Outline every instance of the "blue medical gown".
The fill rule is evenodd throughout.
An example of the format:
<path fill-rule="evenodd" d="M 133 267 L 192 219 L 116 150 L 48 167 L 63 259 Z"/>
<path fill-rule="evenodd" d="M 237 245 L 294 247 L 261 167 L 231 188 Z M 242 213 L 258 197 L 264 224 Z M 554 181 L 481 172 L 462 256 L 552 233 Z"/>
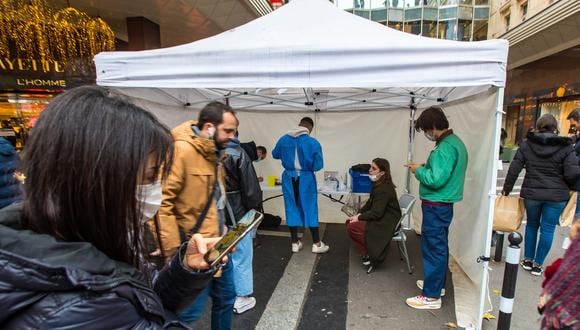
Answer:
<path fill-rule="evenodd" d="M 285 205 L 286 223 L 291 226 L 318 227 L 317 185 L 314 172 L 318 171 L 323 168 L 323 158 L 321 144 L 315 139 L 306 134 L 295 137 L 290 135 L 285 135 L 280 138 L 272 152 L 273 158 L 280 159 L 285 170 L 282 176 L 282 188 Z M 299 190 L 299 202 L 297 205 L 291 178 L 300 177 Z M 296 149 L 298 156 L 301 170 L 298 172 L 295 165 L 295 161 Z"/>

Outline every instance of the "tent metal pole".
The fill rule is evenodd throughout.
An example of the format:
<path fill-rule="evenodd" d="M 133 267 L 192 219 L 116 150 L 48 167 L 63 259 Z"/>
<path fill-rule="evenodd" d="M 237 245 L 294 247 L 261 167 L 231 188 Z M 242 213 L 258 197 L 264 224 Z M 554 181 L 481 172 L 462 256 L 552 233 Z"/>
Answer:
<path fill-rule="evenodd" d="M 416 112 L 415 99 L 416 98 L 412 97 L 411 102 L 409 109 L 409 128 L 408 145 L 407 162 L 409 163 L 413 161 L 414 148 L 415 132 L 414 128 L 415 122 L 415 116 Z M 411 194 L 411 175 L 412 177 L 411 171 L 407 168 L 406 175 L 406 179 L 405 192 Z M 402 229 L 409 230 L 411 229 L 410 224 L 412 216 L 411 212 L 407 218 L 407 225 Z"/>
<path fill-rule="evenodd" d="M 479 306 L 479 312 L 477 320 L 479 322 L 476 326 L 477 329 L 481 329 L 481 323 L 483 319 L 485 304 L 485 298 L 488 297 L 489 265 L 491 250 L 491 234 L 493 226 L 493 217 L 496 195 L 497 175 L 499 168 L 499 158 L 498 160 L 500 141 L 500 136 L 502 121 L 503 111 L 504 91 L 504 87 L 498 88 L 496 92 L 497 94 L 495 115 L 495 119 L 492 154 L 489 159 L 492 159 L 491 169 L 492 167 L 490 190 L 488 194 L 488 212 L 487 225 L 485 233 L 486 237 L 483 256 L 482 261 L 482 267 L 484 268 L 481 287 Z"/>

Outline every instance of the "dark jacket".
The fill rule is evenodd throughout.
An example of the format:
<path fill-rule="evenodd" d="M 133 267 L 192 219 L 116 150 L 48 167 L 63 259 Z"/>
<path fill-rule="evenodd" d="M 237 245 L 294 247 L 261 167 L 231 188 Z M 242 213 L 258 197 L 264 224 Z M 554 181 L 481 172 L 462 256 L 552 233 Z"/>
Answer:
<path fill-rule="evenodd" d="M 112 260 L 88 242 L 62 242 L 50 235 L 40 234 L 21 228 L 22 204 L 15 204 L 0 211 L 0 300 L 0 323 L 4 329 L 154 329 L 185 326 L 178 322 L 172 312 L 189 305 L 195 297 L 206 285 L 214 272 L 193 273 L 185 270 L 181 262 L 187 246 L 183 245 L 170 264 L 157 275 L 152 289 L 137 269 L 124 263 Z"/>
<path fill-rule="evenodd" d="M 511 192 L 521 170 L 525 167 L 526 171 L 520 195 L 526 199 L 545 201 L 559 202 L 568 200 L 570 188 L 574 187 L 575 182 L 580 176 L 580 169 L 572 145 L 572 139 L 545 132 L 539 133 L 532 132 L 527 134 L 527 139 L 520 146 L 511 164 L 504 184 L 503 191 L 508 194 Z"/>
<path fill-rule="evenodd" d="M 580 167 L 580 141 L 577 139 L 575 144 L 574 147 L 575 154 L 579 165 Z M 579 177 L 576 181 L 574 186 L 574 190 L 579 191 L 580 191 L 580 179 Z"/>
<path fill-rule="evenodd" d="M 245 213 L 251 209 L 259 210 L 262 199 L 262 194 L 258 179 L 253 166 L 252 161 L 246 152 L 242 148 L 238 140 L 234 138 L 228 145 L 226 151 L 227 157 L 224 164 L 226 175 L 226 183 L 227 199 L 237 222 Z M 228 211 L 226 212 L 227 225 L 233 225 Z"/>
<path fill-rule="evenodd" d="M 0 208 L 5 207 L 17 201 L 21 201 L 21 185 L 14 175 L 20 164 L 19 157 L 14 148 L 9 141 L 4 138 L 0 137 Z"/>
<path fill-rule="evenodd" d="M 360 210 L 359 220 L 366 221 L 365 232 L 365 240 L 371 262 L 374 265 L 381 263 L 385 259 L 389 245 L 395 232 L 397 225 L 401 217 L 401 211 L 395 189 L 392 183 L 387 182 L 376 184 L 374 183 L 369 199 Z"/>

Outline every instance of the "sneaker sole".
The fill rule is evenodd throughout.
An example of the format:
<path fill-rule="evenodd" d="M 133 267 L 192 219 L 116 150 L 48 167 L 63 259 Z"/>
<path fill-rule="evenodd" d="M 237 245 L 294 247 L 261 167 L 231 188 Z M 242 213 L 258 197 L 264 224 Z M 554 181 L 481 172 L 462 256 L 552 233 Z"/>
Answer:
<path fill-rule="evenodd" d="M 445 296 L 445 289 L 442 289 L 441 291 L 441 295 L 440 295 L 441 297 Z M 421 287 L 418 283 L 417 286 L 420 290 L 423 290 L 423 286 L 421 284 Z"/>
<path fill-rule="evenodd" d="M 532 270 L 531 275 L 537 276 L 541 276 L 542 274 L 542 272 L 537 273 L 539 272 L 533 272 Z"/>
<path fill-rule="evenodd" d="M 441 305 L 416 305 L 406 302 L 406 303 L 409 307 L 421 310 L 431 310 L 440 309 L 441 307 Z"/>
<path fill-rule="evenodd" d="M 249 305 L 243 306 L 239 308 L 234 307 L 233 312 L 236 314 L 243 314 L 243 313 L 248 311 L 254 308 L 256 304 L 257 303 L 254 303 Z"/>
<path fill-rule="evenodd" d="M 528 266 L 521 265 L 522 268 L 527 271 L 531 271 L 532 269 L 532 267 L 528 267 Z"/>

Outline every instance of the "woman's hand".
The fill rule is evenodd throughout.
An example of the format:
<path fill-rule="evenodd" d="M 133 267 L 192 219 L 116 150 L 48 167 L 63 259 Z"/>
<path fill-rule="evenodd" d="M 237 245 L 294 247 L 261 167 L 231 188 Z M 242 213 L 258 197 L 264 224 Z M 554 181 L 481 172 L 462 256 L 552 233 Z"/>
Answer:
<path fill-rule="evenodd" d="M 360 213 L 358 214 L 357 214 L 353 216 L 348 219 L 349 222 L 358 222 L 359 220 Z"/>
<path fill-rule="evenodd" d="M 192 236 L 188 243 L 186 254 L 182 263 L 193 270 L 199 270 L 208 269 L 209 267 L 208 263 L 205 261 L 204 257 L 205 253 L 215 245 L 222 237 L 208 238 L 204 238 L 201 234 L 197 233 Z M 227 262 L 227 257 L 224 257 L 221 262 L 223 263 Z"/>

